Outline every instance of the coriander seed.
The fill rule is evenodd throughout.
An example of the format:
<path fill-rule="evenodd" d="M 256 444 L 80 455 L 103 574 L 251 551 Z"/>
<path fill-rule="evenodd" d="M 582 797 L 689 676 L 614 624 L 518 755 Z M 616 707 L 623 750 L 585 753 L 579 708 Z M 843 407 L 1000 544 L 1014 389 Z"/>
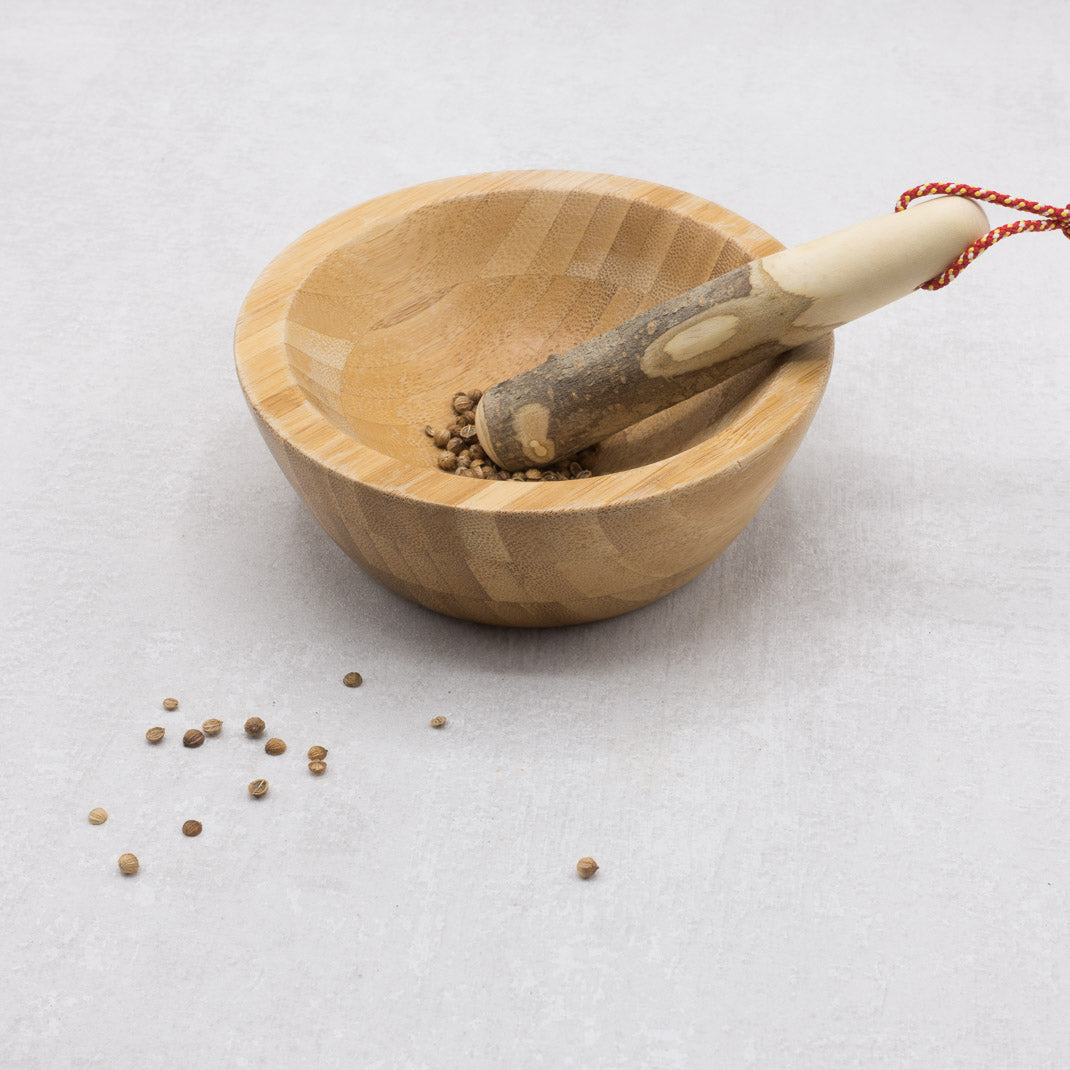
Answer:
<path fill-rule="evenodd" d="M 118 865 L 123 874 L 128 875 L 132 875 L 137 873 L 139 868 L 139 862 L 136 856 L 131 853 L 125 853 L 118 858 Z"/>
<path fill-rule="evenodd" d="M 313 761 L 320 761 L 326 757 L 328 752 L 327 749 L 321 746 L 312 746 L 307 753 L 308 758 Z"/>
<path fill-rule="evenodd" d="M 455 454 L 447 450 L 440 453 L 437 460 L 438 467 L 444 471 L 451 471 L 457 468 L 457 459 Z"/>
<path fill-rule="evenodd" d="M 313 760 L 308 763 L 308 768 L 314 775 L 319 776 L 323 775 L 327 769 L 327 764 L 321 760 Z"/>
<path fill-rule="evenodd" d="M 265 745 L 265 750 L 268 755 L 280 755 L 286 751 L 287 747 L 286 743 L 278 737 L 269 739 Z"/>
<path fill-rule="evenodd" d="M 426 425 L 424 430 L 425 436 L 434 438 L 435 431 L 431 425 Z"/>
<path fill-rule="evenodd" d="M 189 748 L 196 748 L 201 746 L 205 739 L 204 733 L 198 729 L 188 729 L 183 736 L 183 746 Z"/>
<path fill-rule="evenodd" d="M 584 857 L 579 860 L 576 866 L 577 872 L 582 879 L 589 879 L 600 868 L 593 858 L 589 857 Z"/>
<path fill-rule="evenodd" d="M 430 720 L 430 726 L 436 728 L 444 727 L 447 723 L 447 718 L 442 715 L 437 715 Z"/>
<path fill-rule="evenodd" d="M 205 734 L 211 736 L 217 736 L 221 731 L 222 725 L 222 721 L 216 718 L 210 718 L 203 722 L 201 727 Z"/>
<path fill-rule="evenodd" d="M 244 725 L 244 730 L 249 737 L 258 738 L 264 731 L 266 727 L 265 723 L 260 717 L 252 717 L 247 720 Z"/>
<path fill-rule="evenodd" d="M 255 797 L 261 797 L 267 793 L 269 786 L 268 780 L 259 778 L 249 782 L 248 789 L 249 794 Z"/>
<path fill-rule="evenodd" d="M 182 833 L 188 837 L 197 837 L 201 832 L 203 827 L 201 822 L 195 819 L 191 819 L 184 822 L 182 826 Z"/>
<path fill-rule="evenodd" d="M 588 478 L 594 475 L 592 464 L 596 456 L 596 448 L 583 450 L 544 468 L 535 467 L 515 473 L 504 471 L 487 456 L 486 449 L 479 441 L 476 426 L 476 410 L 485 394 L 479 388 L 455 393 L 450 402 L 455 421 L 432 436 L 436 446 L 459 456 L 456 464 L 445 457 L 438 461 L 440 469 L 462 477 L 503 481 L 532 482 L 554 482 Z"/>
<path fill-rule="evenodd" d="M 108 813 L 104 808 L 98 807 L 90 810 L 88 817 L 89 822 L 94 825 L 99 825 L 104 823 L 108 818 Z"/>
<path fill-rule="evenodd" d="M 355 688 L 361 686 L 364 680 L 359 672 L 348 672 L 343 678 L 344 685 L 351 688 Z"/>
<path fill-rule="evenodd" d="M 145 734 L 147 740 L 151 743 L 155 744 L 161 741 L 165 734 L 165 728 L 158 726 L 149 728 Z"/>
<path fill-rule="evenodd" d="M 173 698 L 165 698 L 162 703 L 163 708 L 169 711 L 177 710 L 179 704 L 178 700 Z"/>

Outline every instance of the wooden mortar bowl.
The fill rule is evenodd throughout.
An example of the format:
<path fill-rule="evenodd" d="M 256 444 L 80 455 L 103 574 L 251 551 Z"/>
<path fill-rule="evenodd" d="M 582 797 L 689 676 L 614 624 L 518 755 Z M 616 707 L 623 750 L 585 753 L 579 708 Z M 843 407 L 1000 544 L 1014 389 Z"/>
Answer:
<path fill-rule="evenodd" d="M 440 471 L 424 425 L 445 426 L 454 391 L 492 385 L 715 276 L 782 247 L 762 230 L 718 205 L 667 187 L 614 176 L 566 171 L 526 171 L 483 174 L 431 182 L 374 199 L 323 222 L 288 247 L 261 274 L 244 302 L 234 338 L 239 378 L 261 433 L 286 476 L 327 532 L 367 572 L 404 597 L 440 612 L 473 621 L 516 626 L 564 625 L 607 618 L 646 605 L 694 578 L 724 550 L 752 518 L 787 465 L 818 406 L 831 367 L 831 336 L 793 350 L 603 442 L 589 480 L 527 484 L 462 478 Z"/>

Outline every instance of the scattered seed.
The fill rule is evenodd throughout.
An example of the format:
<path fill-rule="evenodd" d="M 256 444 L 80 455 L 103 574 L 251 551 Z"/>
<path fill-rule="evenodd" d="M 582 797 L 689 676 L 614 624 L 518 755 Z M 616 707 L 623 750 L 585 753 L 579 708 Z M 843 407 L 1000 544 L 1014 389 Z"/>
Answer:
<path fill-rule="evenodd" d="M 436 728 L 444 727 L 447 723 L 447 718 L 442 715 L 437 715 L 430 720 L 430 726 Z"/>
<path fill-rule="evenodd" d="M 589 857 L 584 857 L 579 860 L 576 866 L 577 871 L 580 877 L 586 880 L 590 878 L 600 868 L 593 858 Z"/>
<path fill-rule="evenodd" d="M 247 720 L 244 725 L 244 730 L 247 735 L 253 738 L 258 738 L 264 731 L 266 727 L 265 723 L 260 717 L 252 717 Z"/>
<path fill-rule="evenodd" d="M 287 747 L 286 743 L 278 737 L 269 739 L 265 745 L 265 750 L 268 755 L 280 755 L 286 751 Z"/>
<path fill-rule="evenodd" d="M 172 711 L 177 709 L 179 705 L 178 699 L 173 698 L 165 698 L 162 703 L 163 708 L 169 711 Z"/>
<path fill-rule="evenodd" d="M 327 769 L 327 764 L 321 760 L 313 760 L 308 763 L 308 768 L 314 775 L 319 776 L 323 775 Z"/>
<path fill-rule="evenodd" d="M 198 729 L 193 728 L 186 731 L 183 736 L 183 746 L 189 748 L 196 748 L 201 746 L 205 739 L 204 733 Z"/>
<path fill-rule="evenodd" d="M 248 788 L 249 794 L 255 797 L 261 797 L 267 793 L 269 786 L 268 780 L 262 779 L 255 779 L 249 783 Z"/>
<path fill-rule="evenodd" d="M 202 729 L 206 735 L 215 736 L 220 733 L 222 726 L 222 721 L 215 718 L 210 718 L 203 722 Z"/>
<path fill-rule="evenodd" d="M 308 750 L 307 757 L 313 761 L 320 761 L 326 757 L 328 752 L 327 749 L 321 746 L 313 746 Z"/>
<path fill-rule="evenodd" d="M 145 735 L 147 740 L 151 743 L 155 744 L 159 742 L 164 738 L 165 730 L 163 727 L 157 726 L 148 729 Z"/>
<path fill-rule="evenodd" d="M 182 831 L 185 836 L 190 837 L 197 837 L 201 832 L 203 827 L 201 822 L 197 820 L 193 819 L 184 822 L 182 826 Z"/>
<path fill-rule="evenodd" d="M 434 428 L 430 425 L 426 425 L 424 431 L 426 436 L 430 437 L 434 437 L 435 433 Z"/>
<path fill-rule="evenodd" d="M 88 817 L 89 822 L 94 825 L 100 825 L 107 821 L 108 817 L 107 811 L 104 808 L 98 807 L 90 810 Z"/>
<path fill-rule="evenodd" d="M 344 685 L 351 688 L 355 688 L 361 686 L 364 680 L 359 672 L 348 672 L 343 678 Z"/>
<path fill-rule="evenodd" d="M 452 405 L 453 410 L 456 414 L 461 415 L 472 409 L 473 405 L 471 398 L 467 395 L 462 393 L 457 395 L 453 398 Z"/>
<path fill-rule="evenodd" d="M 483 390 L 476 388 L 467 391 L 467 394 L 473 404 L 474 405 L 478 404 L 483 395 Z"/>
<path fill-rule="evenodd" d="M 437 462 L 439 468 L 445 471 L 453 471 L 457 466 L 457 459 L 455 454 L 447 450 L 440 453 Z"/>
<path fill-rule="evenodd" d="M 445 449 L 447 446 L 451 437 L 450 432 L 443 428 L 442 430 L 436 431 L 433 437 L 433 441 L 435 446 L 440 449 Z"/>
<path fill-rule="evenodd" d="M 124 853 L 119 857 L 118 862 L 119 867 L 122 872 L 127 875 L 132 875 L 137 873 L 139 868 L 139 862 L 136 856 L 131 853 Z"/>

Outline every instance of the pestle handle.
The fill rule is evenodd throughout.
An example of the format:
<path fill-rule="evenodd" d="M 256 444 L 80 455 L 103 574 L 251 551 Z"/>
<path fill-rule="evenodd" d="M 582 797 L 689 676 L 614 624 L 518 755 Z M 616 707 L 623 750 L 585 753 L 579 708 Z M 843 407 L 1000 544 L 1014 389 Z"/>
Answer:
<path fill-rule="evenodd" d="M 743 265 L 486 391 L 476 410 L 476 425 L 480 442 L 494 462 L 509 470 L 547 465 L 568 456 L 644 418 L 711 387 L 741 371 L 900 298 L 945 269 L 966 247 L 989 230 L 985 212 L 972 200 L 950 196 L 915 204 L 903 212 L 881 216 L 813 241 Z"/>

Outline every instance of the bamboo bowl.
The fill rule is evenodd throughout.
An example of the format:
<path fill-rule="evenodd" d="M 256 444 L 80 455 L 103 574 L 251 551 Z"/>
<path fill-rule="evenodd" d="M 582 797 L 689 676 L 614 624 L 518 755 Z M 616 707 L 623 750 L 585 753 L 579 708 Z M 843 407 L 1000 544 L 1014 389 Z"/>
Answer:
<path fill-rule="evenodd" d="M 490 386 L 746 261 L 782 248 L 771 236 L 723 207 L 673 189 L 615 176 L 563 171 L 527 171 L 484 174 L 431 182 L 374 199 L 316 226 L 280 254 L 258 278 L 243 305 L 234 336 L 238 376 L 260 431 L 286 476 L 332 539 L 365 570 L 395 592 L 434 610 L 471 621 L 520 626 L 565 625 L 610 617 L 645 605 L 693 579 L 724 550 L 752 518 L 790 460 L 818 405 L 831 367 L 832 337 L 807 344 L 622 432 L 602 444 L 588 480 L 530 484 L 466 479 L 440 471 L 424 425 L 445 425 L 455 390 Z"/>

